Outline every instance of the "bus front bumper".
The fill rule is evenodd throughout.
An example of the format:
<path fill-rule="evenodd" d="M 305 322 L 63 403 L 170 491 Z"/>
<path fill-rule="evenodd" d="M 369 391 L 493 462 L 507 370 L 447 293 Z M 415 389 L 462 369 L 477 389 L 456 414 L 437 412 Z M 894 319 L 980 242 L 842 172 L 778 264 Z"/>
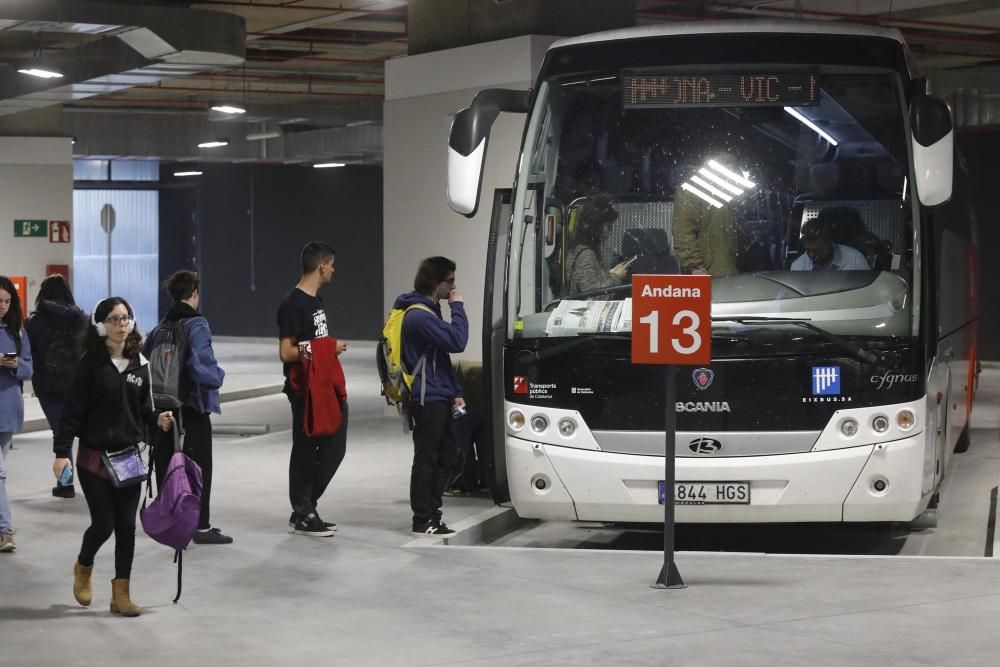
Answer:
<path fill-rule="evenodd" d="M 831 522 L 910 521 L 926 508 L 930 496 L 920 494 L 924 452 L 923 437 L 919 435 L 886 443 L 817 452 L 751 457 L 676 458 L 677 482 L 750 482 L 750 504 L 676 505 L 676 521 L 682 523 Z M 619 454 L 536 443 L 507 435 L 507 461 L 511 498 L 518 515 L 527 518 L 612 522 L 663 522 L 663 507 L 658 501 L 658 484 L 664 477 L 664 457 Z"/>

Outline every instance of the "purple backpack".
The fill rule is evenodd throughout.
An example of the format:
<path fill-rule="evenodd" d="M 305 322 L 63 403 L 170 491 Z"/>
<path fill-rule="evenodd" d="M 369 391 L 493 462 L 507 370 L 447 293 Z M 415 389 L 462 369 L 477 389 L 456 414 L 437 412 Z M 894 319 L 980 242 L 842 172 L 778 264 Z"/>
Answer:
<path fill-rule="evenodd" d="M 182 566 L 182 553 L 191 541 L 199 523 L 203 481 L 201 467 L 182 452 L 183 433 L 179 421 L 175 420 L 173 429 L 175 445 L 175 450 L 170 460 L 155 499 L 147 507 L 145 501 L 140 512 L 141 523 L 146 534 L 155 541 L 175 549 L 175 561 L 178 565 L 178 585 L 175 603 L 179 600 L 181 592 Z"/>

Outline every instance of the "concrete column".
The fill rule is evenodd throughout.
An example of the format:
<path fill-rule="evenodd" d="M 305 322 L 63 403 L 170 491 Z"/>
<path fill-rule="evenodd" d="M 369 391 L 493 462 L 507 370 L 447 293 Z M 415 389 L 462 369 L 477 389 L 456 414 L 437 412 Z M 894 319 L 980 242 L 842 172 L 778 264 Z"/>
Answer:
<path fill-rule="evenodd" d="M 635 0 L 410 0 L 408 7 L 408 34 L 409 54 L 412 55 L 532 34 L 569 36 L 633 26 L 635 22 Z"/>

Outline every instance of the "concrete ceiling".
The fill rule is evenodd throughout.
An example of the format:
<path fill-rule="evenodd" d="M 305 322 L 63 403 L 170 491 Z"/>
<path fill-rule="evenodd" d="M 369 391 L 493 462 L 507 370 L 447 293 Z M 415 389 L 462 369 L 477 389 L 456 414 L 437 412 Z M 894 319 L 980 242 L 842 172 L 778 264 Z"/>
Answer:
<path fill-rule="evenodd" d="M 328 157 L 373 164 L 381 161 L 381 120 L 385 59 L 407 54 L 408 0 L 199 0 L 194 2 L 125 0 L 0 0 L 0 63 L 7 63 L 6 73 L 0 68 L 0 114 L 27 102 L 62 103 L 66 132 L 78 137 L 77 154 L 88 155 L 295 162 Z M 1000 0 L 635 0 L 637 25 L 671 21 L 777 17 L 838 21 L 861 21 L 893 26 L 903 31 L 918 62 L 953 92 L 969 79 L 980 89 L 1000 91 Z M 173 63 L 135 48 L 155 43 L 146 33 L 134 33 L 131 45 L 127 33 L 141 29 L 168 42 L 194 29 L 170 31 L 163 21 L 171 13 L 190 27 L 214 13 L 245 24 L 243 63 L 216 61 Z M 62 59 L 63 65 L 72 66 L 72 56 L 110 47 L 129 57 L 116 72 L 83 72 L 61 91 L 26 91 L 43 95 L 29 98 L 13 66 L 36 57 Z M 193 147 L 199 138 L 227 137 L 232 145 L 209 155 Z M 209 109 L 220 102 L 245 106 L 247 113 L 233 118 Z M 124 122 L 146 140 L 114 135 Z M 278 138 L 247 141 L 248 133 L 279 133 Z M 511 11 L 531 0 L 503 0 Z"/>

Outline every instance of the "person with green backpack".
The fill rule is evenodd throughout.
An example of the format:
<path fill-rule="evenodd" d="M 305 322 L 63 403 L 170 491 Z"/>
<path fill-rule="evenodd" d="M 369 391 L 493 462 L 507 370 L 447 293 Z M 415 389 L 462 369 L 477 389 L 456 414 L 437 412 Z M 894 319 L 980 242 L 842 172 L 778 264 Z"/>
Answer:
<path fill-rule="evenodd" d="M 455 287 L 456 264 L 450 259 L 438 256 L 425 259 L 420 264 L 414 282 L 414 291 L 399 295 L 392 309 L 405 312 L 401 325 L 401 365 L 407 375 L 406 382 L 408 393 L 405 407 L 413 429 L 414 457 L 411 472 L 410 495 L 413 534 L 419 536 L 448 536 L 455 533 L 442 520 L 442 495 L 452 476 L 459 449 L 449 422 L 464 414 L 465 403 L 448 353 L 464 352 L 468 339 L 469 327 L 462 296 Z M 439 302 L 448 299 L 452 321 L 444 321 Z"/>

